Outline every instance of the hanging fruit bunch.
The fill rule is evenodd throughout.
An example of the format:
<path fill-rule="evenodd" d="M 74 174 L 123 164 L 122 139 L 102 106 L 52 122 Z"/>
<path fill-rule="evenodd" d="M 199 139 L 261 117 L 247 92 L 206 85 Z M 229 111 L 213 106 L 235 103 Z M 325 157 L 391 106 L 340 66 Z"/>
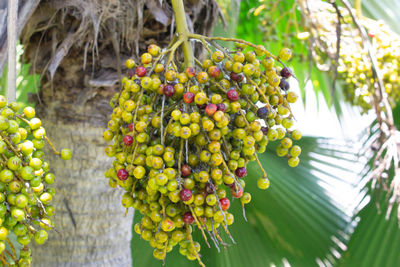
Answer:
<path fill-rule="evenodd" d="M 344 80 L 344 89 L 346 97 L 353 105 L 360 106 L 365 113 L 372 108 L 372 100 L 375 92 L 374 79 L 371 63 L 364 58 L 368 58 L 368 51 L 362 49 L 363 45 L 360 37 L 357 40 L 358 52 L 354 53 L 355 44 L 351 44 L 342 43 L 341 52 L 338 70 L 340 79 Z M 383 22 L 373 20 L 364 18 L 361 22 L 368 31 L 368 34 L 371 39 L 373 48 L 376 54 L 378 66 L 381 71 L 385 92 L 388 96 L 388 100 L 393 108 L 400 99 L 400 75 L 399 71 L 400 57 L 400 36 L 394 32 Z"/>
<path fill-rule="evenodd" d="M 28 246 L 33 238 L 37 244 L 44 244 L 48 237 L 47 231 L 52 230 L 54 226 L 51 218 L 54 214 L 55 210 L 51 203 L 56 191 L 49 186 L 54 183 L 55 175 L 50 172 L 49 164 L 45 161 L 43 149 L 46 141 L 51 145 L 57 155 L 66 160 L 70 159 L 72 155 L 70 149 L 64 149 L 57 153 L 47 136 L 44 128 L 41 124 L 41 120 L 36 117 L 34 108 L 30 107 L 24 108 L 22 114 L 18 113 L 19 105 L 15 102 L 7 103 L 5 96 L 0 96 L 0 224 L 0 262 L 5 266 L 30 266 L 31 258 L 31 251 Z M 10 239 L 18 242 L 22 247 L 19 253 Z"/>
<path fill-rule="evenodd" d="M 289 166 L 298 166 L 301 149 L 292 142 L 301 138 L 301 132 L 292 129 L 294 118 L 289 105 L 297 100 L 296 94 L 290 91 L 289 79 L 293 74 L 286 66 L 279 67 L 274 64 L 291 58 L 291 50 L 283 48 L 277 57 L 271 54 L 262 46 L 257 46 L 242 40 L 200 36 L 187 31 L 183 6 L 180 1 L 172 1 L 177 23 L 177 37 L 166 50 L 151 44 L 138 63 L 131 59 L 126 61 L 127 75 L 123 78 L 121 91 L 115 95 L 110 104 L 114 109 L 104 135 L 104 140 L 113 142 L 104 149 L 107 155 L 115 158 L 113 165 L 105 174 L 111 187 L 121 186 L 126 192 L 122 198 L 122 205 L 126 208 L 132 207 L 145 216 L 134 227 L 135 231 L 154 248 L 154 257 L 163 260 L 173 247 L 179 244 L 179 251 L 190 260 L 197 259 L 202 266 L 200 258 L 200 244 L 192 239 L 192 227 L 199 228 L 208 246 L 207 233 L 217 248 L 224 243 L 218 232 L 225 231 L 234 243 L 228 228 L 235 220 L 229 210 L 232 199 L 238 199 L 243 207 L 251 201 L 251 194 L 245 191 L 245 180 L 248 162 L 256 161 L 264 174 L 257 182 L 259 188 L 267 189 L 270 183 L 257 155 L 265 151 L 268 142 L 280 141 L 277 151 L 278 156 L 287 157 Z M 190 40 L 196 40 L 202 43 L 209 53 L 207 58 L 201 62 L 193 57 Z M 229 51 L 215 42 L 216 40 L 236 42 L 236 50 Z M 174 57 L 178 47 L 182 47 L 185 61 L 181 62 Z"/>
<path fill-rule="evenodd" d="M 361 108 L 363 113 L 366 113 L 373 108 L 373 104 L 382 105 L 382 103 L 373 103 L 377 101 L 376 96 L 377 84 L 371 60 L 363 38 L 358 28 L 354 25 L 352 17 L 348 10 L 339 6 L 337 12 L 330 4 L 326 3 L 317 3 L 309 6 L 307 10 L 312 14 L 313 23 L 310 23 L 310 31 L 315 37 L 317 32 L 320 43 L 325 44 L 326 49 L 318 45 L 314 45 L 314 58 L 318 66 L 321 66 L 331 57 L 332 62 L 337 65 L 338 79 L 343 87 L 344 94 L 348 102 Z M 389 28 L 390 27 L 382 21 L 378 21 L 361 16 L 358 20 L 361 26 L 365 28 L 371 43 L 371 50 L 376 58 L 376 63 L 383 81 L 384 91 L 392 108 L 395 106 L 396 102 L 400 101 L 400 74 L 398 70 L 400 58 L 400 36 Z M 341 20 L 341 27 L 340 50 L 338 55 L 336 48 L 337 36 L 336 28 L 338 24 L 337 19 L 337 13 L 340 12 Z M 335 63 L 335 56 L 338 56 L 338 61 Z"/>

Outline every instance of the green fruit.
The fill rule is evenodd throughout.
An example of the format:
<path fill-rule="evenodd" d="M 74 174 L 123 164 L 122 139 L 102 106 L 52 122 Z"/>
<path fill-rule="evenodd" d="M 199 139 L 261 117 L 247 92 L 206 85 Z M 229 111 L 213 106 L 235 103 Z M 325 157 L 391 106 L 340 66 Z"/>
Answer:
<path fill-rule="evenodd" d="M 25 220 L 25 214 L 24 210 L 23 210 L 19 208 L 14 208 L 13 210 L 12 208 L 11 214 L 12 218 L 13 218 L 18 222 L 24 220 Z"/>
<path fill-rule="evenodd" d="M 20 223 L 18 223 L 13 227 L 13 231 L 15 235 L 20 236 L 24 236 L 27 232 L 27 228 L 24 224 Z M 22 252 L 21 253 L 22 255 Z M 30 256 L 30 253 L 29 254 Z"/>
<path fill-rule="evenodd" d="M 7 183 L 11 181 L 12 181 L 12 180 L 14 176 L 12 171 L 8 169 L 3 169 L 0 173 L 0 181 L 3 183 Z"/>
<path fill-rule="evenodd" d="M 61 150 L 61 157 L 63 160 L 67 160 L 71 159 L 72 155 L 72 151 L 69 149 L 65 149 L 67 148 Z"/>
<path fill-rule="evenodd" d="M 16 156 L 9 158 L 7 162 L 7 165 L 9 169 L 14 171 L 18 169 L 21 165 L 21 159 Z"/>
<path fill-rule="evenodd" d="M 35 233 L 34 238 L 35 242 L 40 245 L 45 243 L 47 241 L 48 237 L 48 233 L 44 230 L 40 230 Z"/>
<path fill-rule="evenodd" d="M 25 246 L 29 244 L 31 240 L 31 238 L 27 235 L 23 235 L 25 236 L 19 236 L 18 235 L 17 240 L 20 244 Z"/>
<path fill-rule="evenodd" d="M 34 177 L 35 173 L 34 175 L 34 170 L 33 168 L 29 166 L 27 166 L 23 167 L 20 171 L 20 174 L 23 179 L 26 180 L 30 180 Z"/>

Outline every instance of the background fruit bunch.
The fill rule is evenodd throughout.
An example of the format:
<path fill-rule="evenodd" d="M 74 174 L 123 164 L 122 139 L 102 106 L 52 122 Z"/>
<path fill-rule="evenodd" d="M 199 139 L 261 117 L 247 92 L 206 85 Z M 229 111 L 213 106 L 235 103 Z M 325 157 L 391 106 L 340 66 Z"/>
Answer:
<path fill-rule="evenodd" d="M 163 259 L 178 243 L 180 253 L 191 260 L 200 260 L 200 244 L 192 239 L 191 231 L 194 225 L 199 228 L 208 245 L 207 234 L 217 247 L 225 244 L 220 235 L 223 231 L 231 238 L 228 228 L 234 221 L 234 215 L 228 212 L 232 201 L 237 198 L 243 207 L 251 201 L 251 194 L 245 190 L 248 161 L 257 161 L 263 172 L 257 183 L 260 189 L 269 188 L 269 180 L 256 155 L 265 151 L 268 142 L 280 141 L 277 151 L 278 156 L 287 157 L 289 166 L 298 166 L 301 149 L 291 141 L 301 139 L 301 132 L 292 129 L 294 119 L 289 105 L 297 100 L 297 95 L 290 91 L 289 78 L 293 75 L 288 68 L 275 66 L 275 62 L 290 59 L 292 51 L 283 48 L 277 57 L 271 55 L 264 47 L 238 42 L 235 51 L 229 51 L 223 48 L 213 52 L 209 49 L 209 57 L 202 62 L 196 60 L 196 67 L 184 67 L 171 60 L 171 52 L 167 61 L 164 57 L 170 50 L 161 50 L 157 45 L 150 45 L 147 52 L 142 54 L 138 65 L 131 59 L 126 62 L 127 76 L 122 79 L 123 88 L 109 103 L 114 109 L 103 138 L 113 143 L 106 147 L 105 153 L 114 159 L 113 166 L 105 173 L 111 187 L 121 186 L 126 192 L 122 198 L 122 205 L 127 208 L 132 207 L 145 216 L 133 229 L 154 248 L 154 258 Z"/>
<path fill-rule="evenodd" d="M 357 52 L 354 52 L 354 43 L 350 45 L 342 43 L 341 57 L 338 69 L 339 77 L 344 80 L 345 94 L 346 98 L 353 104 L 359 106 L 366 112 L 373 107 L 371 100 L 375 90 L 373 75 L 370 62 L 364 59 L 368 57 L 368 52 L 362 49 L 362 44 L 361 39 L 358 39 L 358 45 Z M 390 104 L 394 107 L 396 102 L 400 101 L 400 74 L 399 70 L 400 50 L 400 37 L 394 32 L 383 22 L 367 19 L 362 20 L 363 25 L 368 31 L 369 38 L 371 38 L 373 49 L 376 52 L 378 68 L 380 69 L 385 88 L 384 88 L 389 97 Z"/>
<path fill-rule="evenodd" d="M 46 141 L 54 148 L 46 136 L 46 132 L 41 124 L 41 120 L 35 117 L 35 110 L 31 107 L 24 108 L 22 114 L 18 113 L 19 105 L 15 102 L 7 103 L 6 97 L 0 96 L 0 215 L 0 261 L 7 266 L 14 264 L 21 266 L 30 266 L 31 260 L 31 252 L 28 245 L 33 238 L 37 244 L 44 244 L 48 237 L 47 231 L 54 228 L 51 218 L 54 214 L 55 210 L 51 203 L 56 191 L 49 186 L 54 183 L 55 175 L 50 172 L 49 164 L 45 161 L 43 149 Z M 59 154 L 63 160 L 71 159 L 71 150 L 63 149 Z M 11 240 L 15 240 L 24 247 L 19 251 L 19 258 Z"/>

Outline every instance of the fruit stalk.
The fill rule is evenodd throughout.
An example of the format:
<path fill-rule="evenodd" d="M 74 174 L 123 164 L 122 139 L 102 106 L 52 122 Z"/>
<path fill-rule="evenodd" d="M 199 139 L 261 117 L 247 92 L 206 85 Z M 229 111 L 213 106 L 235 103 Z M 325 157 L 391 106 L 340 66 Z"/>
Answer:
<path fill-rule="evenodd" d="M 185 10 L 184 9 L 183 1 L 181 0 L 172 0 L 171 2 L 175 17 L 176 25 L 176 29 L 179 36 L 179 38 L 183 40 L 182 47 L 183 52 L 185 61 L 185 66 L 188 67 L 192 67 L 194 64 L 194 60 L 193 51 L 188 38 L 190 33 L 187 26 Z"/>
<path fill-rule="evenodd" d="M 354 7 L 356 11 L 356 15 L 359 19 L 362 15 L 362 0 L 355 0 L 354 3 Z"/>

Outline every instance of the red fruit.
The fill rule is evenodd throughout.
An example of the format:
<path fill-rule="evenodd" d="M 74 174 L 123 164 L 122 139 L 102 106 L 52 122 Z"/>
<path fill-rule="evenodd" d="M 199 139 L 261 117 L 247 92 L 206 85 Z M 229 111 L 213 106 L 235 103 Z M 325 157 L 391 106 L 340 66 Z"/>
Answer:
<path fill-rule="evenodd" d="M 234 89 L 230 89 L 232 90 L 227 91 L 227 98 L 231 101 L 237 101 L 239 97 L 238 92 Z"/>
<path fill-rule="evenodd" d="M 212 116 L 217 110 L 217 106 L 214 104 L 208 104 L 206 107 L 205 111 L 208 116 Z"/>
<path fill-rule="evenodd" d="M 194 100 L 195 94 L 191 92 L 188 92 L 184 94 L 184 102 L 188 104 L 192 103 Z"/>
<path fill-rule="evenodd" d="M 183 165 L 182 165 L 181 169 L 181 173 L 183 177 L 187 177 L 188 176 L 191 174 L 191 167 L 189 165 L 185 164 Z"/>
<path fill-rule="evenodd" d="M 376 34 L 376 32 L 374 31 L 370 31 L 369 30 L 368 35 L 370 38 L 374 38 Z"/>
<path fill-rule="evenodd" d="M 238 190 L 233 189 L 231 190 L 232 194 L 232 195 L 234 198 L 238 198 L 242 197 L 243 193 L 243 189 L 240 187 L 238 188 L 236 189 Z"/>
<path fill-rule="evenodd" d="M 188 189 L 182 189 L 180 192 L 180 197 L 182 201 L 189 201 L 192 197 L 192 191 Z"/>
<path fill-rule="evenodd" d="M 133 131 L 133 123 L 130 123 L 128 126 L 129 131 Z"/>
<path fill-rule="evenodd" d="M 186 212 L 183 216 L 182 218 L 185 223 L 188 224 L 192 224 L 194 222 L 194 218 L 192 214 L 190 213 L 192 212 Z"/>
<path fill-rule="evenodd" d="M 120 169 L 119 171 L 118 169 L 117 176 L 121 181 L 127 180 L 126 179 L 128 178 L 129 174 L 127 170 L 125 169 Z"/>
<path fill-rule="evenodd" d="M 228 198 L 222 198 L 219 200 L 222 210 L 224 211 L 228 209 L 229 209 L 230 205 L 230 202 Z"/>
<path fill-rule="evenodd" d="M 221 103 L 217 104 L 217 110 L 225 112 L 226 110 L 226 108 L 225 104 Z"/>
<path fill-rule="evenodd" d="M 123 139 L 124 144 L 127 146 L 128 146 L 132 145 L 133 141 L 133 137 L 129 135 L 125 135 Z"/>
<path fill-rule="evenodd" d="M 139 66 L 138 68 L 137 66 L 136 73 L 139 77 L 143 77 L 145 76 L 147 71 L 145 67 L 143 66 Z"/>
<path fill-rule="evenodd" d="M 168 84 L 163 87 L 163 91 L 164 95 L 167 95 L 165 96 L 170 97 L 174 95 L 175 91 L 174 86 L 170 84 Z"/>
<path fill-rule="evenodd" d="M 189 78 L 193 78 L 195 76 L 196 72 L 194 68 L 192 67 L 188 67 L 186 70 L 186 74 Z"/>
<path fill-rule="evenodd" d="M 241 177 L 239 178 L 246 176 L 247 174 L 247 169 L 244 167 L 239 167 L 241 168 L 237 168 L 235 171 L 236 176 Z"/>
<path fill-rule="evenodd" d="M 286 78 L 286 79 L 290 77 L 292 75 L 290 70 L 286 67 L 284 67 L 281 71 L 280 73 L 282 77 Z"/>
<path fill-rule="evenodd" d="M 231 80 L 238 82 L 241 82 L 243 79 L 244 78 L 243 75 L 235 73 L 236 72 L 231 72 L 230 75 Z"/>
<path fill-rule="evenodd" d="M 208 72 L 210 76 L 214 78 L 218 77 L 221 73 L 221 70 L 216 66 L 211 66 L 208 68 Z"/>

